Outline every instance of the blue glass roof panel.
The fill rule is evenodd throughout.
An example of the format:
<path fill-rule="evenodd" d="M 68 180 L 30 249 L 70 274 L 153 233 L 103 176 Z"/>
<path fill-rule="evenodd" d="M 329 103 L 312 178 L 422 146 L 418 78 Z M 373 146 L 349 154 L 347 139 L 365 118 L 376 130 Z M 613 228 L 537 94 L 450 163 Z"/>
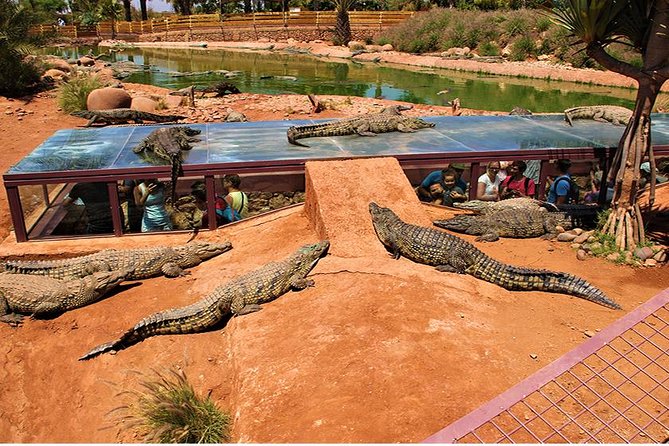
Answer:
<path fill-rule="evenodd" d="M 518 116 L 492 116 L 428 117 L 423 119 L 436 123 L 436 127 L 411 133 L 391 132 L 372 137 L 349 136 L 306 138 L 299 141 L 311 147 L 294 146 L 288 143 L 286 133 L 290 126 L 322 122 L 327 120 L 310 121 L 306 120 L 230 123 L 194 124 L 190 126 L 201 130 L 200 141 L 193 144 L 193 150 L 184 153 L 184 165 L 205 165 L 209 163 L 230 163 L 297 160 L 382 155 L 411 155 L 434 154 L 587 147 L 616 147 L 623 131 L 624 127 L 587 120 L 577 120 L 571 128 L 564 120 L 563 115 L 548 115 Z M 97 128 L 59 130 L 9 170 L 8 174 L 106 169 L 123 169 L 151 165 L 149 161 L 131 151 L 144 138 L 159 126 L 112 126 Z M 669 114 L 653 114 L 653 144 L 669 146 Z"/>

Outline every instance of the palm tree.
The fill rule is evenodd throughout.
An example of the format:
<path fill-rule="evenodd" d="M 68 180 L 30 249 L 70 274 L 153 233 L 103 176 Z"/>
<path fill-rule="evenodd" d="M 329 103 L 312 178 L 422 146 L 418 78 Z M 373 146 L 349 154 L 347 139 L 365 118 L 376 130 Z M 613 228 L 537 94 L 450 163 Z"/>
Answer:
<path fill-rule="evenodd" d="M 29 10 L 12 0 L 0 0 L 0 95 L 11 97 L 17 97 L 29 91 L 31 86 L 39 80 L 39 73 L 33 64 L 25 62 L 24 58 L 33 48 L 33 40 L 29 35 L 29 29 L 35 22 L 36 16 Z"/>
<path fill-rule="evenodd" d="M 666 30 L 669 25 L 669 0 L 561 0 L 553 10 L 553 16 L 558 23 L 574 34 L 586 47 L 586 53 L 607 69 L 627 76 L 637 81 L 639 85 L 633 114 L 622 136 L 608 174 L 608 180 L 615 179 L 614 188 L 613 209 L 602 232 L 615 236 L 617 246 L 624 250 L 633 250 L 645 237 L 642 216 L 636 199 L 640 177 L 640 165 L 647 155 L 651 164 L 650 201 L 652 207 L 655 191 L 655 161 L 652 150 L 650 137 L 651 119 L 650 114 L 662 86 L 669 77 L 669 37 Z M 621 42 L 629 44 L 641 54 L 643 63 L 640 69 L 618 59 L 606 52 L 606 47 L 613 42 Z"/>
<path fill-rule="evenodd" d="M 103 0 L 99 5 L 99 14 L 100 18 L 105 19 L 110 19 L 111 23 L 112 33 L 112 39 L 116 39 L 116 23 L 119 19 L 121 15 L 122 9 L 117 0 Z"/>
<path fill-rule="evenodd" d="M 350 22 L 348 11 L 352 8 L 356 0 L 335 0 L 335 7 L 337 14 L 333 40 L 336 45 L 347 45 L 352 38 Z"/>
<path fill-rule="evenodd" d="M 129 22 L 132 21 L 131 8 L 131 0 L 122 0 L 123 2 L 124 13 L 125 17 L 125 21 Z"/>

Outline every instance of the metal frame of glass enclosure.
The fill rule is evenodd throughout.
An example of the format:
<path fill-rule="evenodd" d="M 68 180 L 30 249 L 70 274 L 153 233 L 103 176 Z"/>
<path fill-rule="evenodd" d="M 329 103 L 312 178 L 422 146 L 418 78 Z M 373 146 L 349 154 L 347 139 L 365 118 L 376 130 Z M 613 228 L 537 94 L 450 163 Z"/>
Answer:
<path fill-rule="evenodd" d="M 581 159 L 605 159 L 616 146 L 625 128 L 588 120 L 575 121 L 574 127 L 568 126 L 561 115 L 428 117 L 423 119 L 436 123 L 436 127 L 411 133 L 387 133 L 372 137 L 349 136 L 301 139 L 309 148 L 288 144 L 285 133 L 290 126 L 315 123 L 323 121 L 278 121 L 234 123 L 191 124 L 187 125 L 201 130 L 200 142 L 194 143 L 192 151 L 184 152 L 184 177 L 204 177 L 208 197 L 215 197 L 215 176 L 227 174 L 301 173 L 306 161 L 387 156 L 396 157 L 404 168 L 441 166 L 445 161 L 471 163 L 471 178 L 478 178 L 482 163 L 494 160 L 533 159 L 546 161 L 560 158 Z M 29 239 L 18 187 L 29 185 L 43 185 L 47 209 L 49 205 L 46 185 L 54 183 L 107 182 L 115 236 L 121 236 L 123 232 L 117 187 L 118 180 L 169 177 L 170 166 L 154 165 L 131 151 L 140 141 L 159 126 L 114 126 L 96 128 L 59 130 L 3 175 L 16 238 L 20 243 Z M 652 122 L 652 140 L 656 156 L 669 156 L 669 114 L 656 114 Z M 215 215 L 215 201 L 208 198 L 207 209 L 209 215 Z M 216 219 L 209 218 L 209 229 L 216 229 Z M 541 183 L 545 184 L 546 170 L 542 168 Z"/>

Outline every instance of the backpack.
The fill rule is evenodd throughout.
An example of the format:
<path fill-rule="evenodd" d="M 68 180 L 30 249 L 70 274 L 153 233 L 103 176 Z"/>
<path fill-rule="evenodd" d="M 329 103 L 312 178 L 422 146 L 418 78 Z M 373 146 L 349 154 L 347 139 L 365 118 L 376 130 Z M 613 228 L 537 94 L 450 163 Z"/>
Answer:
<path fill-rule="evenodd" d="M 555 181 L 554 185 L 554 189 L 557 195 L 557 185 L 560 181 L 565 180 L 569 182 L 569 191 L 567 197 L 566 204 L 578 204 L 580 197 L 580 189 L 576 182 L 570 177 L 562 176 Z"/>

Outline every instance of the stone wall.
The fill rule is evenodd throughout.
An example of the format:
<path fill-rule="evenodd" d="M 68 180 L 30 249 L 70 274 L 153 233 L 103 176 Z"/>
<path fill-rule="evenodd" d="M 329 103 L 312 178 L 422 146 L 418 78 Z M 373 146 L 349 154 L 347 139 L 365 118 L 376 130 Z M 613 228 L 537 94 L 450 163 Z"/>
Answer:
<path fill-rule="evenodd" d="M 294 204 L 304 202 L 305 198 L 305 193 L 300 191 L 296 192 L 289 191 L 287 192 L 247 192 L 249 199 L 249 216 L 255 215 L 281 208 Z"/>

